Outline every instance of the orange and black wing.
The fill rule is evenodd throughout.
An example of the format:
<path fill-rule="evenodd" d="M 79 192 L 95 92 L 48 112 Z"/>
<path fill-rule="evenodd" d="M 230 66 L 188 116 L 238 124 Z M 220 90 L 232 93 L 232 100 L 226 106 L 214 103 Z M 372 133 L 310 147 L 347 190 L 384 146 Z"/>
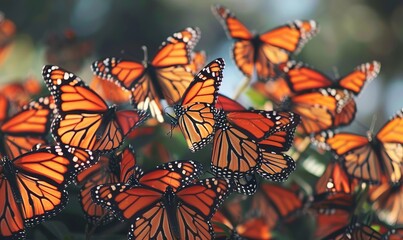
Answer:
<path fill-rule="evenodd" d="M 25 239 L 25 232 L 24 219 L 21 213 L 19 203 L 16 202 L 15 196 L 9 181 L 4 176 L 4 167 L 0 164 L 0 193 L 2 197 L 0 199 L 0 220 L 1 230 L 0 235 L 2 239 Z"/>
<path fill-rule="evenodd" d="M 315 189 L 317 194 L 328 192 L 340 192 L 349 193 L 353 192 L 354 188 L 353 182 L 339 161 L 331 161 L 328 165 L 325 171 L 321 177 L 317 181 Z"/>
<path fill-rule="evenodd" d="M 166 208 L 162 203 L 162 199 L 168 186 L 175 191 L 181 186 L 185 186 L 193 181 L 202 174 L 201 169 L 201 165 L 192 161 L 177 161 L 165 164 L 159 166 L 155 169 L 136 177 L 131 185 L 124 185 L 120 183 L 112 185 L 110 184 L 98 186 L 92 190 L 92 196 L 95 201 L 111 210 L 121 219 L 132 220 L 133 223 L 129 232 L 129 239 L 142 239 L 146 238 L 155 239 L 163 239 L 163 235 L 174 239 L 174 233 L 170 227 L 171 223 L 169 221 Z"/>
<path fill-rule="evenodd" d="M 223 112 L 241 111 L 246 110 L 246 108 L 236 101 L 222 94 L 218 94 L 218 95 L 215 107 L 218 109 L 225 111 Z"/>
<path fill-rule="evenodd" d="M 230 10 L 222 6 L 216 5 L 212 9 L 215 14 L 219 19 L 226 30 L 230 38 L 235 39 L 235 41 L 232 53 L 237 66 L 246 76 L 251 77 L 256 70 L 258 79 L 265 80 L 278 76 L 278 64 L 287 62 L 291 53 L 298 52 L 301 47 L 318 31 L 317 23 L 313 21 L 295 21 L 290 24 L 278 27 L 260 35 L 254 36 L 235 16 Z"/>
<path fill-rule="evenodd" d="M 179 202 L 176 214 L 178 221 L 178 227 L 180 235 L 180 239 L 213 239 L 214 233 L 210 221 L 217 209 L 218 209 L 229 194 L 231 190 L 231 186 L 229 182 L 225 180 L 216 178 L 207 178 L 182 188 L 178 189 L 177 194 L 178 199 Z"/>
<path fill-rule="evenodd" d="M 355 206 L 355 202 L 353 196 L 349 194 L 341 192 L 339 193 L 325 193 L 318 195 L 316 195 L 310 207 L 310 209 L 315 218 L 316 222 L 315 237 L 322 239 L 333 239 L 337 236 L 340 236 L 345 233 L 350 223 L 351 218 L 354 211 Z"/>
<path fill-rule="evenodd" d="M 82 208 L 89 222 L 93 223 L 102 224 L 108 223 L 110 220 L 114 219 L 113 214 L 102 207 L 94 203 L 91 197 L 91 189 L 97 185 L 106 184 L 112 184 L 120 182 L 123 183 L 128 183 L 134 173 L 134 170 L 136 162 L 134 153 L 130 145 L 121 152 L 116 155 L 114 154 L 110 156 L 103 155 L 96 164 L 80 173 L 77 177 L 78 184 L 82 185 L 80 192 L 80 200 Z"/>
<path fill-rule="evenodd" d="M 403 210 L 403 183 L 401 182 L 398 184 L 392 184 L 386 181 L 380 185 L 373 188 L 369 193 L 369 199 L 372 204 L 372 207 L 376 212 L 380 220 L 385 222 L 390 225 L 403 225 L 403 217 L 401 213 Z"/>
<path fill-rule="evenodd" d="M 91 152 L 82 150 L 77 150 L 66 147 L 55 146 L 40 148 L 24 154 L 10 161 L 6 159 L 6 164 L 11 164 L 12 168 L 7 168 L 9 172 L 11 169 L 16 171 L 8 174 L 16 177 L 8 180 L 15 189 L 12 188 L 16 204 L 18 204 L 21 210 L 20 214 L 24 221 L 26 226 L 31 226 L 52 217 L 61 211 L 67 203 L 67 193 L 65 190 L 67 184 L 71 182 L 76 172 L 88 167 L 96 161 Z M 85 159 L 81 158 L 85 155 Z"/>
<path fill-rule="evenodd" d="M 223 123 L 219 122 L 214 136 L 211 163 L 211 169 L 220 176 L 229 178 L 236 177 L 241 177 L 246 174 L 254 172 L 262 158 L 261 150 L 255 141 L 237 128 L 227 123 Z"/>
<path fill-rule="evenodd" d="M 328 137 L 325 141 L 338 158 L 340 158 L 349 176 L 368 182 L 373 183 L 379 183 L 381 179 L 381 167 L 380 160 L 369 142 L 367 137 L 362 136 L 354 134 L 346 133 L 339 133 Z"/>
<path fill-rule="evenodd" d="M 319 89 L 314 91 L 303 92 L 293 96 L 284 102 L 283 105 L 287 105 L 288 100 L 291 106 L 288 110 L 292 111 L 301 116 L 301 126 L 304 133 L 307 134 L 316 133 L 325 130 L 330 129 L 336 127 L 334 126 L 336 114 L 340 111 L 342 106 L 346 100 L 343 96 L 346 97 L 350 97 L 343 94 L 343 90 L 331 89 Z"/>
<path fill-rule="evenodd" d="M 376 78 L 380 71 L 381 65 L 380 63 L 376 61 L 366 63 L 362 64 L 361 65 L 356 67 L 354 71 L 343 77 L 338 81 L 338 85 L 343 88 L 349 91 L 354 93 L 356 95 L 360 93 L 365 83 L 370 81 L 375 78 Z"/>
<path fill-rule="evenodd" d="M 187 161 L 176 161 L 163 164 L 158 166 L 154 169 L 150 171 L 140 175 L 140 171 L 136 171 L 137 178 L 133 179 L 133 184 L 137 184 L 146 185 L 153 188 L 163 191 L 169 186 L 176 190 L 181 186 L 186 185 L 198 178 L 203 174 L 203 168 L 201 164 L 197 162 L 191 161 L 185 160 Z"/>
<path fill-rule="evenodd" d="M 316 70 L 301 63 L 294 61 L 290 61 L 281 66 L 282 71 L 286 73 L 285 79 L 290 89 L 294 92 L 300 92 L 313 89 L 325 88 L 333 86 L 335 83 L 334 81 L 324 74 Z"/>
<path fill-rule="evenodd" d="M 403 166 L 403 150 L 402 152 L 403 144 L 403 110 L 400 110 L 397 114 L 388 121 L 376 135 L 376 139 L 377 139 L 380 145 L 380 155 L 382 156 L 381 163 L 384 169 L 385 175 L 389 182 L 396 183 L 402 180 Z"/>
<path fill-rule="evenodd" d="M 282 182 L 288 179 L 289 175 L 296 169 L 296 164 L 294 160 L 289 156 L 285 154 L 273 152 L 263 151 L 262 154 L 262 159 L 259 164 L 259 168 L 257 169 L 257 173 L 261 175 L 264 178 L 273 181 Z"/>
<path fill-rule="evenodd" d="M 202 148 L 211 141 L 214 131 L 215 120 L 214 117 L 214 108 L 217 97 L 217 93 L 223 77 L 222 72 L 224 68 L 225 64 L 223 59 L 218 58 L 207 65 L 197 74 L 183 95 L 182 99 L 180 104 L 174 106 L 174 110 L 177 118 L 177 123 L 179 126 L 191 151 L 196 151 Z"/>
<path fill-rule="evenodd" d="M 124 137 L 135 127 L 140 123 L 144 121 L 147 116 L 146 112 L 133 110 L 124 110 L 118 111 L 114 108 L 109 108 L 103 99 L 86 85 L 81 79 L 70 72 L 55 66 L 48 65 L 44 67 L 43 72 L 44 79 L 55 100 L 59 116 L 58 115 L 52 124 L 52 133 L 57 142 L 86 149 L 102 151 L 108 151 L 118 148 L 122 143 Z"/>
<path fill-rule="evenodd" d="M 162 43 L 159 50 L 151 62 L 152 66 L 156 69 L 156 75 L 159 86 L 158 86 L 164 98 L 170 105 L 178 103 L 182 96 L 193 79 L 194 75 L 187 67 L 191 62 L 191 54 L 200 37 L 200 30 L 197 28 L 191 28 L 189 27 L 175 33 L 168 37 L 166 41 Z"/>
<path fill-rule="evenodd" d="M 298 124 L 299 122 L 299 116 L 291 112 L 272 111 L 250 110 L 246 110 L 244 111 L 235 111 L 226 113 L 226 118 L 227 122 L 238 129 L 255 141 L 259 141 L 264 139 L 276 132 L 285 131 L 292 132 L 292 135 L 286 137 L 291 137 L 292 142 L 293 132 Z"/>
<path fill-rule="evenodd" d="M 43 144 L 47 143 L 47 138 L 55 111 L 55 106 L 52 97 L 43 97 L 35 101 L 34 101 L 23 107 L 21 111 L 10 118 L 1 125 L 1 131 L 3 134 L 4 145 L 0 147 L 10 159 L 14 159 L 20 155 L 29 151 L 37 144 Z"/>
<path fill-rule="evenodd" d="M 271 228 L 274 228 L 279 221 L 286 221 L 301 211 L 303 206 L 303 202 L 299 196 L 291 190 L 281 186 L 273 184 L 265 183 L 260 185 L 261 189 L 252 197 L 252 207 L 260 210 L 262 216 L 264 216 L 266 224 Z"/>

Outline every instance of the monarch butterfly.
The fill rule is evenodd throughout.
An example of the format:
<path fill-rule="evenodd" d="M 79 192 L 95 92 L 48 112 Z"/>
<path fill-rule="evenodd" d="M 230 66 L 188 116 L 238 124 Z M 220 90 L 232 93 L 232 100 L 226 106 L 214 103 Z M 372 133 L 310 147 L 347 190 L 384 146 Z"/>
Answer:
<path fill-rule="evenodd" d="M 379 73 L 381 65 L 379 62 L 375 61 L 370 62 L 359 65 L 350 73 L 337 80 L 334 80 L 322 73 L 301 63 L 298 63 L 294 61 L 290 61 L 281 69 L 286 73 L 285 78 L 291 91 L 298 93 L 314 89 L 327 88 L 338 89 L 347 91 L 342 95 L 348 95 L 344 98 L 347 99 L 344 103 L 340 101 L 337 111 L 335 115 L 334 126 L 340 126 L 349 124 L 354 119 L 356 111 L 356 106 L 353 96 L 347 97 L 352 94 L 358 95 L 361 91 L 365 83 L 375 78 Z"/>
<path fill-rule="evenodd" d="M 214 109 L 217 98 L 217 93 L 223 77 L 222 72 L 225 66 L 224 59 L 218 58 L 206 65 L 194 78 L 184 93 L 179 104 L 174 105 L 173 109 L 177 118 L 171 117 L 174 124 L 179 126 L 184 136 L 189 148 L 193 152 L 202 148 L 212 140 L 214 132 L 215 119 L 214 116 L 215 109 Z"/>
<path fill-rule="evenodd" d="M 55 99 L 57 109 L 59 114 L 52 124 L 52 133 L 57 142 L 80 148 L 103 152 L 109 151 L 117 148 L 122 144 L 123 140 L 131 130 L 143 122 L 149 115 L 141 110 L 117 110 L 115 106 L 109 107 L 100 96 L 92 90 L 77 76 L 57 66 L 48 65 L 43 67 L 43 77 L 52 95 Z"/>
<path fill-rule="evenodd" d="M 212 218 L 213 228 L 216 235 L 215 239 L 219 240 L 220 239 L 240 239 L 238 240 L 247 239 L 251 239 L 268 240 L 272 239 L 272 235 L 270 227 L 266 223 L 263 217 L 251 217 L 235 225 L 219 210 Z M 227 234 L 224 233 L 230 230 L 230 238 L 227 237 Z M 223 229 L 225 226 L 226 230 Z"/>
<path fill-rule="evenodd" d="M 143 63 L 114 58 L 107 58 L 97 61 L 92 64 L 92 71 L 98 76 L 105 79 L 115 81 L 119 86 L 132 91 L 132 102 L 137 108 L 145 110 L 150 110 L 152 116 L 158 119 L 159 122 L 163 122 L 161 99 L 165 99 L 171 105 L 178 102 L 193 78 L 193 74 L 186 67 L 191 63 L 190 54 L 200 37 L 200 32 L 198 28 L 187 28 L 175 33 L 162 43 L 159 50 L 150 63 L 146 58 Z"/>
<path fill-rule="evenodd" d="M 379 184 L 383 175 L 386 177 L 388 182 L 397 183 L 401 180 L 403 156 L 401 151 L 403 142 L 403 110 L 401 110 L 384 125 L 378 133 L 374 136 L 368 133 L 367 137 L 349 133 L 341 133 L 333 134 L 333 132 L 324 132 L 324 140 L 328 147 L 336 156 L 342 160 L 348 174 L 353 177 L 372 184 Z"/>
<path fill-rule="evenodd" d="M 287 178 L 290 173 L 295 169 L 295 163 L 290 157 L 278 152 L 287 151 L 292 142 L 294 130 L 299 122 L 299 117 L 290 112 L 283 112 L 252 110 L 227 111 L 226 106 L 229 109 L 236 109 L 240 108 L 239 104 L 233 103 L 228 98 L 226 99 L 220 96 L 220 103 L 217 107 L 224 107 L 217 114 L 217 119 L 216 130 L 213 142 L 212 159 L 212 170 L 216 173 L 221 176 L 230 178 L 243 176 L 248 173 L 254 173 L 255 171 L 265 178 L 276 181 L 281 181 Z"/>
<path fill-rule="evenodd" d="M 47 135 L 49 131 L 52 119 L 55 112 L 55 106 L 52 97 L 43 97 L 35 101 L 33 101 L 22 108 L 22 110 L 13 116 L 5 120 L 0 126 L 0 137 L 1 141 L 0 148 L 0 155 L 2 154 L 7 155 L 10 159 L 14 159 L 20 155 L 29 151 L 37 144 L 45 144 L 47 141 Z"/>
<path fill-rule="evenodd" d="M 403 217 L 401 213 L 403 210 L 403 180 L 396 184 L 392 184 L 386 181 L 382 181 L 381 185 L 377 186 L 373 186 L 369 193 L 369 199 L 372 204 L 372 207 L 376 212 L 380 220 L 384 221 L 390 225 L 403 225 Z"/>
<path fill-rule="evenodd" d="M 259 190 L 252 198 L 252 209 L 259 209 L 260 214 L 264 219 L 266 225 L 269 226 L 269 229 L 273 229 L 280 222 L 287 222 L 293 220 L 298 214 L 302 212 L 305 202 L 296 192 L 292 190 L 279 185 L 267 183 L 262 183 Z"/>
<path fill-rule="evenodd" d="M 0 221 L 1 229 L 0 234 L 1 238 L 21 239 L 25 237 L 25 228 L 35 225 L 57 214 L 63 209 L 67 202 L 67 193 L 64 188 L 72 179 L 76 173 L 96 162 L 91 152 L 67 147 L 53 146 L 55 147 L 43 147 L 11 159 L 6 156 L 1 159 L 0 164 L 0 192 L 1 196 L 0 203 Z"/>
<path fill-rule="evenodd" d="M 98 162 L 91 167 L 81 172 L 77 177 L 77 183 L 81 185 L 80 194 L 80 200 L 82 208 L 89 222 L 99 224 L 105 224 L 114 219 L 114 215 L 98 205 L 94 203 L 91 197 L 91 189 L 97 185 L 119 183 L 128 183 L 133 176 L 136 162 L 136 159 L 132 148 L 130 145 L 119 152 L 101 156 Z"/>
<path fill-rule="evenodd" d="M 253 35 L 235 16 L 229 9 L 219 5 L 214 5 L 211 9 L 220 21 L 227 32 L 228 37 L 235 40 L 232 52 L 233 57 L 237 66 L 247 77 L 251 78 L 255 71 L 259 80 L 265 80 L 277 77 L 279 72 L 278 65 L 287 62 L 291 54 L 298 52 L 307 41 L 316 34 L 318 30 L 318 26 L 316 22 L 312 20 L 308 21 L 303 21 L 297 20 L 287 25 L 284 25 L 259 35 L 260 34 Z"/>
<path fill-rule="evenodd" d="M 143 174 L 138 178 L 138 184 L 128 185 L 117 184 L 115 185 L 103 185 L 96 187 L 93 191 L 93 198 L 99 203 L 109 208 L 121 219 L 130 220 L 134 221 L 129 232 L 129 239 L 212 239 L 212 230 L 209 221 L 216 210 L 228 194 L 230 187 L 227 181 L 219 179 L 211 178 L 198 181 L 194 181 L 201 173 L 201 165 L 190 161 L 178 161 L 162 165 L 155 170 Z"/>
<path fill-rule="evenodd" d="M 315 196 L 313 201 L 310 206 L 310 211 L 314 216 L 316 221 L 315 238 L 324 239 L 334 239 L 334 237 L 344 233 L 349 225 L 355 208 L 355 201 L 353 195 L 342 192 L 332 193 L 334 192 L 327 192 Z"/>

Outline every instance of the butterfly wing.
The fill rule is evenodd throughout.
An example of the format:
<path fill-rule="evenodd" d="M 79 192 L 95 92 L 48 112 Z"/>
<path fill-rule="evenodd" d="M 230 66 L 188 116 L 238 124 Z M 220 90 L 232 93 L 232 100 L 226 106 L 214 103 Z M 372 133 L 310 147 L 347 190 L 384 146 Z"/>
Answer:
<path fill-rule="evenodd" d="M 395 183 L 399 182 L 402 179 L 403 165 L 403 110 L 401 110 L 390 120 L 383 126 L 381 130 L 377 133 L 376 138 L 380 144 L 380 154 L 382 157 L 381 161 L 385 172 L 386 176 L 390 182 Z"/>
<path fill-rule="evenodd" d="M 156 167 L 155 169 L 141 175 L 137 180 L 138 184 L 146 185 L 155 189 L 157 189 L 163 192 L 169 186 L 175 190 L 179 187 L 190 183 L 199 177 L 203 174 L 203 168 L 201 164 L 197 162 L 191 161 L 185 160 L 187 161 L 176 161 L 163 164 Z"/>
<path fill-rule="evenodd" d="M 263 151 L 262 155 L 262 159 L 260 163 L 260 167 L 257 169 L 257 173 L 258 173 L 264 178 L 273 181 L 283 181 L 287 180 L 289 176 L 296 168 L 296 163 L 292 158 L 287 155 L 279 153 Z"/>
<path fill-rule="evenodd" d="M 336 155 L 337 157 L 342 159 L 345 168 L 347 173 L 351 176 L 358 179 L 372 183 L 379 183 L 381 176 L 381 167 L 379 159 L 377 155 L 369 143 L 368 138 L 354 134 L 344 133 L 338 133 L 333 136 L 329 136 L 329 137 L 326 141 L 330 148 Z"/>
<path fill-rule="evenodd" d="M 226 119 L 232 126 L 236 126 L 238 130 L 249 136 L 252 140 L 258 141 L 262 140 L 274 133 L 282 130 L 291 129 L 295 129 L 299 122 L 299 116 L 297 116 L 291 112 L 270 111 L 250 110 L 243 111 L 238 111 L 230 112 L 226 113 Z"/>
<path fill-rule="evenodd" d="M 29 151 L 37 144 L 45 144 L 46 142 L 47 135 L 50 129 L 51 121 L 55 112 L 55 108 L 53 100 L 49 97 L 44 97 L 36 101 L 34 101 L 23 107 L 21 111 L 10 118 L 0 127 L 4 137 L 4 150 L 10 159 L 14 159 L 20 155 Z"/>
<path fill-rule="evenodd" d="M 21 205 L 21 213 L 25 222 L 26 226 L 31 226 L 52 217 L 61 211 L 67 203 L 67 194 L 65 187 L 73 178 L 75 173 L 89 166 L 95 162 L 91 152 L 82 150 L 77 150 L 66 147 L 55 146 L 41 148 L 24 154 L 13 160 L 12 163 L 16 170 L 15 179 L 12 180 L 18 188 L 18 192 L 15 196 L 16 200 Z"/>
<path fill-rule="evenodd" d="M 341 97 L 346 95 L 344 95 L 342 90 L 330 89 L 321 89 L 310 92 L 304 92 L 291 97 L 290 99 L 291 103 L 291 107 L 290 110 L 300 115 L 301 117 L 301 127 L 305 134 L 317 133 L 318 132 L 329 129 L 334 127 L 335 116 L 337 112 L 340 105 L 344 104 L 346 99 Z"/>
<path fill-rule="evenodd" d="M 401 214 L 403 210 L 403 184 L 401 183 L 393 185 L 389 182 L 385 182 L 380 185 L 375 187 L 369 192 L 369 198 L 372 203 L 372 207 L 376 212 L 379 218 L 390 225 L 399 225 L 403 224 L 403 218 Z"/>
<path fill-rule="evenodd" d="M 180 105 L 175 105 L 174 110 L 177 117 L 178 124 L 185 138 L 189 148 L 192 152 L 200 149 L 210 142 L 213 136 L 215 120 L 214 119 L 214 108 L 217 97 L 217 92 L 222 80 L 222 72 L 225 65 L 224 60 L 220 58 L 218 58 L 207 65 L 197 74 L 183 95 L 182 100 Z"/>
<path fill-rule="evenodd" d="M 290 89 L 294 92 L 300 92 L 312 89 L 325 88 L 334 85 L 334 83 L 329 77 L 322 73 L 301 63 L 294 61 L 290 61 L 282 66 L 281 70 L 286 73 L 285 79 Z"/>
<path fill-rule="evenodd" d="M 213 142 L 213 146 L 211 162 L 211 169 L 217 174 L 221 176 L 230 178 L 235 177 L 241 177 L 248 173 L 253 173 L 257 167 L 262 157 L 261 151 L 255 141 L 251 139 L 244 133 L 228 124 L 218 125 L 216 130 Z"/>
<path fill-rule="evenodd" d="M 260 209 L 261 213 L 261 216 L 264 216 L 266 223 L 270 228 L 274 228 L 276 224 L 280 221 L 284 221 L 296 214 L 296 213 L 302 209 L 303 203 L 301 199 L 291 190 L 275 184 L 264 183 L 260 185 L 261 189 L 254 196 L 252 200 L 252 207 L 255 208 Z"/>
<path fill-rule="evenodd" d="M 303 21 L 297 20 L 289 24 L 281 26 L 264 33 L 259 36 L 259 45 L 255 54 L 255 65 L 258 77 L 258 79 L 265 80 L 277 77 L 279 71 L 277 65 L 287 62 L 292 53 L 297 53 L 308 40 L 315 35 L 318 30 L 316 22 L 312 20 L 310 21 Z M 234 49 L 235 60 L 236 58 L 236 49 Z"/>
<path fill-rule="evenodd" d="M 77 177 L 78 184 L 82 184 L 80 191 L 80 200 L 82 208 L 89 222 L 100 224 L 105 224 L 114 218 L 113 214 L 102 207 L 94 203 L 91 197 L 91 189 L 98 185 L 105 184 L 112 184 L 120 182 L 123 183 L 128 183 L 134 173 L 135 164 L 136 162 L 133 150 L 130 145 L 119 153 L 110 157 L 102 156 L 98 162 L 93 166 L 80 173 Z"/>
<path fill-rule="evenodd" d="M 343 88 L 348 90 L 356 95 L 361 92 L 362 88 L 365 83 L 370 81 L 375 78 L 376 78 L 380 71 L 381 65 L 380 63 L 376 61 L 372 61 L 372 62 L 365 63 L 360 65 L 356 67 L 354 71 L 345 76 L 338 81 L 338 84 Z"/>
<path fill-rule="evenodd" d="M 182 188 L 178 189 L 177 193 L 180 203 L 177 209 L 177 213 L 178 225 L 181 239 L 213 239 L 214 233 L 211 225 L 210 220 L 216 211 L 223 202 L 230 192 L 231 186 L 228 181 L 222 179 L 212 178 L 207 178 Z"/>
<path fill-rule="evenodd" d="M 190 161 L 177 161 L 175 162 L 167 163 L 159 166 L 155 169 L 141 175 L 134 180 L 137 185 L 132 187 L 125 185 L 118 184 L 114 185 L 102 185 L 93 190 L 93 197 L 100 203 L 108 206 L 117 214 L 120 219 L 130 219 L 134 221 L 129 232 L 129 239 L 144 239 L 142 238 L 162 239 L 162 236 L 171 236 L 172 239 L 174 235 L 171 231 L 166 208 L 160 202 L 167 187 L 170 186 L 175 190 L 179 187 L 191 182 L 202 174 L 201 168 L 201 164 Z"/>
<path fill-rule="evenodd" d="M 3 173 L 3 168 L 4 167 L 0 166 L 0 192 L 1 196 L 0 203 L 0 222 L 1 228 L 0 237 L 7 239 L 19 239 L 25 237 L 25 233 L 24 220 L 19 208 L 8 180 L 4 178 Z"/>
<path fill-rule="evenodd" d="M 342 165 L 338 161 L 334 161 L 329 163 L 325 171 L 321 177 L 317 181 L 315 189 L 317 194 L 320 194 L 326 192 L 340 192 L 351 193 L 353 190 L 353 184 L 350 178 L 347 174 Z"/>
<path fill-rule="evenodd" d="M 144 120 L 148 116 L 144 112 L 132 110 L 124 110 L 116 112 L 116 108 L 108 108 L 103 99 L 86 85 L 83 81 L 72 73 L 58 67 L 49 65 L 44 67 L 43 72 L 43 76 L 48 87 L 55 99 L 59 115 L 52 124 L 52 132 L 57 142 L 80 148 L 102 151 L 107 151 L 118 148 L 122 143 L 123 138 L 135 127 Z"/>
<path fill-rule="evenodd" d="M 215 105 L 216 109 L 220 109 L 224 111 L 225 112 L 241 111 L 246 110 L 246 108 L 236 101 L 222 94 L 218 94 L 217 100 Z"/>

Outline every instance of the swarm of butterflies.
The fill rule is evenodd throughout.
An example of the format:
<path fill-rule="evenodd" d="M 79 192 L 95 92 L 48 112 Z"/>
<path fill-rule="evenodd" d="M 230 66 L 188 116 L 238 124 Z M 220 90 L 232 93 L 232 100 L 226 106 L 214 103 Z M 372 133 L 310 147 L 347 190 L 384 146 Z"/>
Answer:
<path fill-rule="evenodd" d="M 0 89 L 0 231 L 1 239 L 29 239 L 31 229 L 40 223 L 62 213 L 70 197 L 66 190 L 69 185 L 80 186 L 79 200 L 89 225 L 97 227 L 118 220 L 126 222 L 131 226 L 126 229 L 128 239 L 284 239 L 288 228 L 302 217 L 311 219 L 315 225 L 312 239 L 403 239 L 403 187 L 402 183 L 403 141 L 403 110 L 398 111 L 375 135 L 369 130 L 367 137 L 339 131 L 339 127 L 348 125 L 354 120 L 357 109 L 355 99 L 369 81 L 377 77 L 381 64 L 376 61 L 361 64 L 350 73 L 338 79 L 334 79 L 305 64 L 291 59 L 308 40 L 318 33 L 318 24 L 314 21 L 295 21 L 260 34 L 254 34 L 227 8 L 215 4 L 211 9 L 234 43 L 231 50 L 234 62 L 247 79 L 238 92 L 246 90 L 264 97 L 266 104 L 259 109 L 245 107 L 235 99 L 218 93 L 224 77 L 225 59 L 217 58 L 206 64 L 206 52 L 194 50 L 200 37 L 200 29 L 188 27 L 171 35 L 162 43 L 154 57 L 150 60 L 144 47 L 145 56 L 143 62 L 111 57 L 96 60 L 91 67 L 95 77 L 89 85 L 72 72 L 55 65 L 43 66 L 42 75 L 48 91 L 40 98 L 41 85 L 31 78 L 20 84 L 10 84 Z M 159 138 L 168 138 L 177 127 L 189 150 L 195 152 L 206 148 L 210 153 L 210 166 L 204 166 L 196 160 L 171 160 L 168 150 L 160 148 L 159 139 L 154 139 L 152 144 L 135 153 L 135 143 L 153 134 L 158 127 L 168 134 Z M 311 190 L 296 179 L 286 181 L 300 165 L 298 161 L 311 144 L 328 166 Z M 3 41 L 0 48 L 5 49 L 13 37 L 15 28 L 10 20 L 2 18 L 0 22 Z M 162 163 L 145 171 L 137 159 L 139 155 L 153 156 L 157 152 Z"/>

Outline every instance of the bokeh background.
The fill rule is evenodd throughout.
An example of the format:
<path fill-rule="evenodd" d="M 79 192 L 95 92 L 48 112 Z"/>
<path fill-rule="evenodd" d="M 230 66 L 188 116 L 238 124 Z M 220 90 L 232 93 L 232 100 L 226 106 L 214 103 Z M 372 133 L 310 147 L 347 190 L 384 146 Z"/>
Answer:
<path fill-rule="evenodd" d="M 148 57 L 152 57 L 161 43 L 171 34 L 188 26 L 198 26 L 203 34 L 195 50 L 206 50 L 208 61 L 222 56 L 227 62 L 221 92 L 231 97 L 243 78 L 229 55 L 232 41 L 228 39 L 222 27 L 210 10 L 210 5 L 218 3 L 230 8 L 245 25 L 259 33 L 297 19 L 314 19 L 320 24 L 320 32 L 313 39 L 309 41 L 295 59 L 303 61 L 334 78 L 346 74 L 361 63 L 377 60 L 382 64 L 380 75 L 366 86 L 356 100 L 358 109 L 356 120 L 350 127 L 352 131 L 363 134 L 369 129 L 374 115 L 376 115 L 375 132 L 379 129 L 387 119 L 403 106 L 403 3 L 398 0 L 379 1 L 373 0 L 345 0 L 331 1 L 309 0 L 289 0 L 285 1 L 271 0 L 192 1 L 178 0 L 101 0 L 39 0 L 33 1 L 13 0 L 1 0 L 0 9 L 6 18 L 12 20 L 16 26 L 15 38 L 9 43 L 7 54 L 2 53 L 0 67 L 0 84 L 16 81 L 22 81 L 31 75 L 41 81 L 41 69 L 44 64 L 57 64 L 73 72 L 90 82 L 92 75 L 89 64 L 100 58 L 110 56 L 123 57 L 141 61 L 144 55 L 141 46 L 148 46 Z M 69 210 L 57 217 L 58 221 L 48 222 L 39 227 L 39 232 L 55 231 L 58 237 L 66 239 L 66 236 L 81 237 L 85 224 L 84 219 L 78 219 L 80 209 L 76 200 L 71 198 Z M 118 230 L 108 232 L 125 232 L 125 227 L 115 226 Z M 249 97 L 245 95 L 240 98 L 247 103 Z"/>

